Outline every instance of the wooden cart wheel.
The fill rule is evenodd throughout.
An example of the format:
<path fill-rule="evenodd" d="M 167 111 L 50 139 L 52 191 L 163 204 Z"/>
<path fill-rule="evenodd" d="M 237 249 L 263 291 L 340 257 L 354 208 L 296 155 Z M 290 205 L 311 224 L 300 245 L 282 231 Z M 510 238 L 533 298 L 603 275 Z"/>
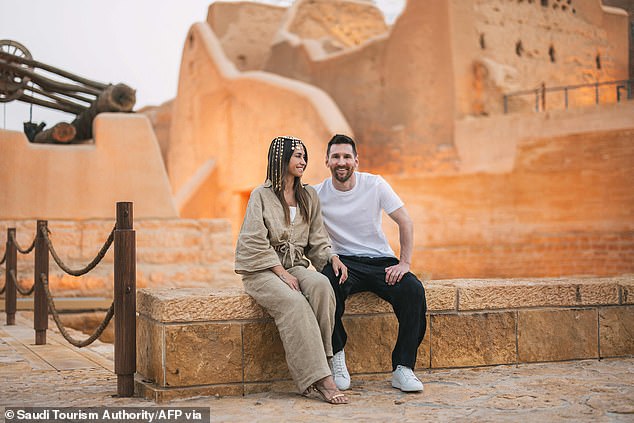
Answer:
<path fill-rule="evenodd" d="M 0 102 L 8 102 L 19 98 L 22 94 L 30 78 L 19 75 L 12 71 L 0 68 Z M 21 58 L 32 59 L 32 55 L 26 47 L 15 41 L 3 38 L 0 42 L 0 51 Z M 25 69 L 32 70 L 32 67 L 22 64 L 14 63 Z M 6 59 L 6 56 L 3 56 L 0 61 L 11 63 L 11 59 Z"/>

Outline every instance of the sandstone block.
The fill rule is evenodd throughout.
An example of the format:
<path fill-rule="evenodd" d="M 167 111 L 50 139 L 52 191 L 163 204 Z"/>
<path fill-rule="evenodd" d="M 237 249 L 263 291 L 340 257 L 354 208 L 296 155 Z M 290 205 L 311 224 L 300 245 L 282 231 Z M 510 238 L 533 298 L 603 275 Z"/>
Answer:
<path fill-rule="evenodd" d="M 618 304 L 618 283 L 612 278 L 593 279 L 587 278 L 572 278 L 558 279 L 546 278 L 548 279 L 476 280 L 464 280 L 456 281 L 459 291 L 459 310 L 478 310 L 512 308 L 591 305 L 602 304 Z"/>
<path fill-rule="evenodd" d="M 457 289 L 452 285 L 445 285 L 440 283 L 436 284 L 434 280 L 425 285 L 428 311 L 444 311 L 455 310 L 457 306 Z"/>
<path fill-rule="evenodd" d="M 627 306 L 623 307 L 608 307 L 599 309 L 599 329 L 600 353 L 601 357 L 609 357 L 630 355 L 634 355 L 634 306 Z"/>
<path fill-rule="evenodd" d="M 474 313 L 440 314 L 431 316 L 431 368 L 473 366 L 516 363 L 516 346 L 515 327 L 516 317 L 514 312 L 495 312 L 491 313 Z"/>
<path fill-rule="evenodd" d="M 516 280 L 512 284 L 507 281 L 472 280 L 468 281 L 461 281 L 459 285 L 459 310 L 478 310 L 548 306 L 574 305 L 576 300 L 576 291 L 574 286 L 567 284 L 550 283 L 543 280 Z"/>
<path fill-rule="evenodd" d="M 240 324 L 205 323 L 200 324 L 165 326 L 165 381 L 163 386 L 184 386 L 235 383 L 242 382 L 242 338 Z"/>
<path fill-rule="evenodd" d="M 387 372 L 392 370 L 391 356 L 396 340 L 398 329 L 398 324 L 395 315 L 391 312 L 385 314 L 366 316 L 344 316 L 343 323 L 349 338 L 345 347 L 348 370 L 352 373 L 364 373 Z"/>
<path fill-rule="evenodd" d="M 363 292 L 350 295 L 346 301 L 345 315 L 376 313 L 392 313 L 393 311 L 391 305 L 373 293 L 369 292 Z"/>
<path fill-rule="evenodd" d="M 290 379 L 290 375 L 285 358 L 285 352 L 276 326 L 273 321 L 265 321 L 243 324 L 244 354 L 244 378 L 245 382 L 250 382 L 269 381 L 279 379 Z"/>
<path fill-rule="evenodd" d="M 591 279 L 586 281 L 580 282 L 576 284 L 578 305 L 614 305 L 619 304 L 619 290 L 618 281 L 613 278 L 600 278 L 598 279 Z M 573 283 L 578 282 L 573 280 Z"/>
<path fill-rule="evenodd" d="M 142 316 L 138 316 L 136 328 L 137 342 L 137 351 L 136 364 L 137 372 L 142 376 L 143 380 L 153 383 L 158 386 L 165 386 L 165 376 L 163 366 L 163 350 L 165 346 L 164 341 L 163 326 Z"/>
<path fill-rule="evenodd" d="M 161 322 L 190 322 L 259 319 L 267 316 L 262 308 L 248 295 L 242 291 L 235 289 L 217 290 L 206 288 L 156 288 L 154 289 L 138 289 L 137 294 L 137 311 L 141 314 Z"/>
<path fill-rule="evenodd" d="M 520 362 L 552 361 L 594 358 L 598 357 L 597 344 L 598 346 L 597 332 L 598 318 L 596 309 L 567 309 L 565 310 L 534 310 L 518 312 L 518 356 Z"/>

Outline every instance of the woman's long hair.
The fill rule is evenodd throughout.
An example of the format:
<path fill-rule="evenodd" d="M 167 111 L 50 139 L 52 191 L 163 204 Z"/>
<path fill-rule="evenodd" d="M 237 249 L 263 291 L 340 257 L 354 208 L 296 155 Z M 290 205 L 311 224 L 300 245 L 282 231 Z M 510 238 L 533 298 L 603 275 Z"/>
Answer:
<path fill-rule="evenodd" d="M 299 139 L 288 136 L 274 138 L 269 148 L 268 156 L 267 175 L 267 179 L 272 182 L 273 190 L 280 201 L 284 212 L 286 224 L 290 224 L 290 215 L 289 206 L 286 201 L 284 196 L 284 192 L 286 185 L 286 176 L 290 159 L 295 149 L 300 146 L 304 149 L 304 161 L 308 164 L 308 153 L 306 147 Z M 306 222 L 310 222 L 309 215 L 309 199 L 308 194 L 302 185 L 300 177 L 295 177 L 293 184 L 294 197 L 300 212 Z"/>

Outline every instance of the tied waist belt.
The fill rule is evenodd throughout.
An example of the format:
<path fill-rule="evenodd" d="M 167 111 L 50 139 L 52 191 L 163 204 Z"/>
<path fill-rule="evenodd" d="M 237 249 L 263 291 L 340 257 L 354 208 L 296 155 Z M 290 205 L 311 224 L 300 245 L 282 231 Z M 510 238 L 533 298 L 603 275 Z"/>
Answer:
<path fill-rule="evenodd" d="M 303 255 L 303 247 L 297 246 L 293 244 L 288 241 L 283 241 L 283 243 L 279 245 L 273 247 L 275 251 L 283 255 L 282 260 L 283 263 L 290 261 L 290 267 L 293 267 L 296 258 L 301 258 Z"/>

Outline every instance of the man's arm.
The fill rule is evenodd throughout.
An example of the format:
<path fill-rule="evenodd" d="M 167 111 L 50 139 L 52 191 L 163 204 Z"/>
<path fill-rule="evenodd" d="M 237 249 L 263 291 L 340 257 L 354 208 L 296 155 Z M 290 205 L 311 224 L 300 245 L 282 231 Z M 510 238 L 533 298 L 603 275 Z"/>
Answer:
<path fill-rule="evenodd" d="M 405 207 L 401 207 L 388 215 L 397 223 L 399 228 L 400 250 L 400 263 L 386 268 L 386 283 L 389 285 L 393 285 L 401 280 L 404 275 L 409 272 L 412 258 L 413 248 L 413 223 Z"/>

